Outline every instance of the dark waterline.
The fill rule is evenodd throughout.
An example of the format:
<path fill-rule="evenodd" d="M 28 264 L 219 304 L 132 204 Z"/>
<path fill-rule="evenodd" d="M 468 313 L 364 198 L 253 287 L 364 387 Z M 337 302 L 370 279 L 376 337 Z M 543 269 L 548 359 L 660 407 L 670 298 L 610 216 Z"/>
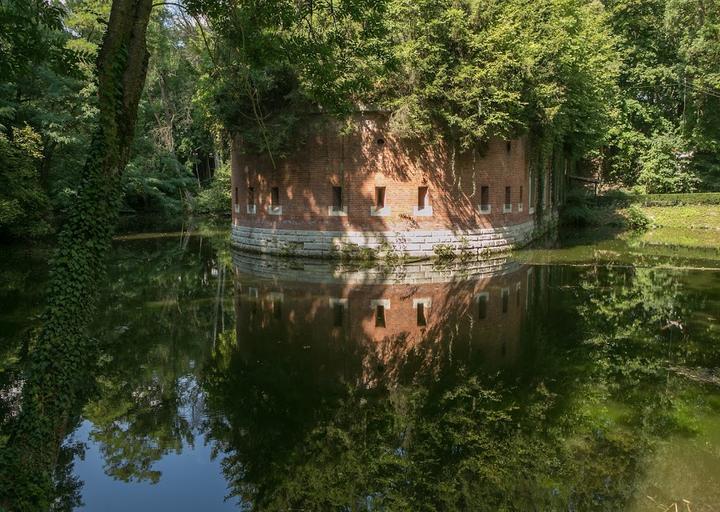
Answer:
<path fill-rule="evenodd" d="M 720 355 L 720 274 L 705 255 L 634 254 L 603 243 L 573 245 L 480 263 L 460 262 L 443 266 L 421 263 L 399 268 L 344 268 L 322 262 L 268 259 L 233 253 L 215 229 L 121 236 L 115 243 L 107 284 L 93 330 L 103 349 L 92 395 L 66 440 L 59 463 L 57 501 L 80 510 L 500 510 L 652 510 L 689 500 L 693 510 L 711 510 L 720 504 L 720 399 L 718 394 Z M 41 309 L 45 254 L 7 249 L 0 271 L 0 377 L 3 426 L 11 422 L 20 406 L 21 370 L 28 333 Z"/>

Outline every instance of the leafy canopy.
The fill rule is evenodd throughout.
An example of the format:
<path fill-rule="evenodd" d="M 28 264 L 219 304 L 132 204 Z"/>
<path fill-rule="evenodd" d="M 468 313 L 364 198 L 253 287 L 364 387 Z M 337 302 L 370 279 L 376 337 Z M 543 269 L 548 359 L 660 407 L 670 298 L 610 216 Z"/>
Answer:
<path fill-rule="evenodd" d="M 581 153 L 596 145 L 606 129 L 617 66 L 613 51 L 613 40 L 605 23 L 605 13 L 601 3 L 582 0 L 544 0 L 530 3 L 520 0 L 348 0 L 337 2 L 228 2 L 209 0 L 191 0 L 187 5 L 195 12 L 207 15 L 216 36 L 215 68 L 206 77 L 206 84 L 212 91 L 216 113 L 230 132 L 241 134 L 248 145 L 258 151 L 278 151 L 285 146 L 300 115 L 318 109 L 340 116 L 357 109 L 375 107 L 391 111 L 394 131 L 409 137 L 451 136 L 466 148 L 495 136 L 513 136 L 535 128 L 551 131 L 554 139 L 565 139 Z"/>

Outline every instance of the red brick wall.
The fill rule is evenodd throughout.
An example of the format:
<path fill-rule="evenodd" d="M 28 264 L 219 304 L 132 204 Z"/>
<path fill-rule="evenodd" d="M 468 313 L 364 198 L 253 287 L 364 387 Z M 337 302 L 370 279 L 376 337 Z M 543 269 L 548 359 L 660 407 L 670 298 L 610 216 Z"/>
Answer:
<path fill-rule="evenodd" d="M 305 141 L 298 150 L 281 159 L 276 159 L 276 170 L 268 157 L 244 154 L 241 141 L 235 141 L 232 154 L 233 201 L 236 187 L 239 200 L 239 214 L 233 207 L 233 222 L 243 226 L 288 229 L 346 231 L 390 231 L 488 228 L 524 223 L 532 218 L 528 206 L 528 157 L 526 139 L 512 140 L 509 152 L 504 140 L 491 140 L 484 150 L 461 152 L 444 142 L 423 144 L 398 140 L 389 133 L 385 113 L 364 113 L 356 115 L 356 128 L 351 134 L 341 135 L 338 123 L 320 115 L 308 117 L 303 137 Z M 420 185 L 429 187 L 428 202 L 434 211 L 432 217 L 412 216 Z M 328 208 L 332 203 L 332 186 L 341 186 L 348 213 L 346 217 L 329 216 Z M 391 216 L 370 216 L 370 208 L 374 203 L 376 186 L 386 186 L 386 204 L 391 210 Z M 269 215 L 266 211 L 273 186 L 279 187 L 282 216 Z M 481 186 L 490 186 L 491 214 L 478 213 Z M 246 210 L 248 187 L 254 187 L 257 214 L 251 216 Z M 512 187 L 512 213 L 502 213 L 506 186 Z M 518 211 L 522 186 L 523 213 Z"/>

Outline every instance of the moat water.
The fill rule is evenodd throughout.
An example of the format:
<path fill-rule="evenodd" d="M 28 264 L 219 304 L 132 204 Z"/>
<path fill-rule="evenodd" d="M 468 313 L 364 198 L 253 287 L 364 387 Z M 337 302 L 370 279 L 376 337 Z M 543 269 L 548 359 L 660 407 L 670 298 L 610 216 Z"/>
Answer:
<path fill-rule="evenodd" d="M 720 259 L 716 254 L 635 248 L 623 242 L 573 240 L 487 262 L 419 263 L 405 267 L 339 266 L 326 263 L 253 257 L 231 251 L 223 231 L 198 229 L 164 233 L 138 233 L 119 236 L 114 245 L 108 279 L 92 330 L 101 345 L 100 365 L 88 379 L 94 390 L 68 432 L 57 463 L 57 509 L 98 511 L 297 510 L 315 511 L 554 510 L 708 511 L 720 508 Z M 32 354 L 25 344 L 42 308 L 47 251 L 5 247 L 0 264 L 0 415 L 4 429 L 22 408 L 20 363 Z"/>

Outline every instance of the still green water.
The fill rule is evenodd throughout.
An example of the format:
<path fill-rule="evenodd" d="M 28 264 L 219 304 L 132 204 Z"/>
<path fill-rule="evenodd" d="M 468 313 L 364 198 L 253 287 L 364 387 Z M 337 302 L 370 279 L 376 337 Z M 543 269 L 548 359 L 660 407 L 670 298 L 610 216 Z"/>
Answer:
<path fill-rule="evenodd" d="M 199 232 L 128 234 L 117 239 L 93 332 L 102 348 L 96 372 L 86 377 L 92 392 L 80 415 L 68 429 L 55 472 L 58 510 L 305 510 L 309 511 L 534 510 L 717 510 L 720 506 L 720 264 L 706 254 L 650 254 L 625 245 L 575 242 L 482 263 L 465 262 L 442 266 L 420 263 L 398 268 L 343 268 L 328 263 L 260 258 L 232 252 L 223 233 Z M 42 306 L 46 251 L 4 248 L 0 269 L 0 411 L 4 430 L 21 409 L 22 362 L 33 354 L 26 343 Z"/>

